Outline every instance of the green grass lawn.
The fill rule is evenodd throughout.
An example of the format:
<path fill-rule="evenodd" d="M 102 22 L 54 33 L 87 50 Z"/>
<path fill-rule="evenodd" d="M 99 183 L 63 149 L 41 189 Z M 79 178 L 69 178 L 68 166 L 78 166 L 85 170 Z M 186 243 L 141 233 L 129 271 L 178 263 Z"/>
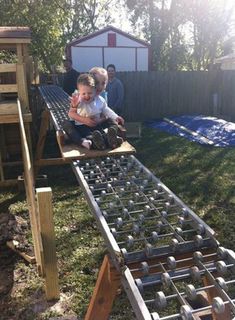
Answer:
<path fill-rule="evenodd" d="M 43 168 L 41 173 L 47 174 L 53 193 L 53 206 L 61 297 L 60 302 L 54 305 L 46 303 L 43 288 L 43 280 L 38 277 L 34 266 L 28 265 L 20 258 L 15 261 L 13 277 L 15 281 L 10 297 L 5 299 L 0 303 L 1 319 L 48 319 L 53 316 L 66 315 L 76 315 L 83 320 L 105 251 L 104 242 L 88 207 L 81 190 L 78 186 L 70 166 Z M 222 245 L 235 250 L 235 227 L 232 222 L 235 217 L 235 148 L 219 148 L 203 146 L 188 141 L 182 138 L 176 137 L 150 129 L 145 128 L 141 139 L 131 141 L 137 150 L 136 157 L 159 178 L 179 197 L 218 233 L 218 239 Z M 1 208 L 0 213 L 6 210 L 6 202 L 10 213 L 28 219 L 27 207 L 24 198 L 13 189 L 1 190 L 0 200 Z M 128 320 L 135 319 L 124 292 L 116 299 L 110 319 L 117 320 Z"/>

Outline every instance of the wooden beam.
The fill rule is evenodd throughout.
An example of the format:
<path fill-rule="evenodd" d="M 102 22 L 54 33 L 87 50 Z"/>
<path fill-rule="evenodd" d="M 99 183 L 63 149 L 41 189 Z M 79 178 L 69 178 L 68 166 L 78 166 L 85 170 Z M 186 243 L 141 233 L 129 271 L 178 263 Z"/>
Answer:
<path fill-rule="evenodd" d="M 17 103 L 16 101 L 1 101 L 0 104 L 0 116 L 3 115 L 7 114 L 9 115 L 14 114 L 18 114 Z"/>
<path fill-rule="evenodd" d="M 2 156 L 2 152 L 0 149 L 0 180 L 3 181 L 5 180 L 3 167 Z"/>
<path fill-rule="evenodd" d="M 96 320 L 98 319 L 107 320 L 111 311 L 114 299 L 115 299 L 116 295 L 121 283 L 120 278 L 121 280 L 121 275 L 110 263 L 108 256 L 106 255 L 104 258 L 98 277 L 96 284 L 85 318 L 85 320 Z"/>
<path fill-rule="evenodd" d="M 37 163 L 38 160 L 42 160 L 41 159 L 43 155 L 44 147 L 47 133 L 49 126 L 49 122 L 50 114 L 48 110 L 44 110 L 42 113 L 41 118 L 41 123 L 39 132 L 39 136 L 36 148 L 35 160 L 34 169 L 35 177 L 38 173 L 39 167 Z"/>
<path fill-rule="evenodd" d="M 26 253 L 21 251 L 17 249 L 17 247 L 19 244 L 19 242 L 15 240 L 11 240 L 13 241 L 7 241 L 7 243 L 6 243 L 9 248 L 24 258 L 27 262 L 31 263 L 35 263 L 35 261 L 36 261 L 34 256 L 31 256 Z"/>
<path fill-rule="evenodd" d="M 0 64 L 0 73 L 9 72 L 16 72 L 16 64 Z"/>
<path fill-rule="evenodd" d="M 63 158 L 42 158 L 44 159 L 35 160 L 34 163 L 35 166 L 46 166 L 61 165 L 70 164 L 71 162 L 71 160 L 66 160 Z"/>
<path fill-rule="evenodd" d="M 2 125 L 0 125 L 0 144 L 2 159 L 3 161 L 7 159 L 7 153 L 6 142 L 5 133 L 4 126 Z"/>
<path fill-rule="evenodd" d="M 18 86 L 15 84 L 0 84 L 0 93 L 17 93 L 18 91 Z"/>
<path fill-rule="evenodd" d="M 0 181 L 0 187 L 6 187 L 17 186 L 18 181 L 16 180 L 18 179 L 6 179 L 8 180 Z"/>
<path fill-rule="evenodd" d="M 62 145 L 59 142 L 59 140 L 57 140 L 59 145 L 60 150 L 62 155 L 65 160 L 92 158 L 100 157 L 105 156 L 109 156 L 127 154 L 133 154 L 136 152 L 135 148 L 126 141 L 124 141 L 120 147 L 110 150 L 112 149 L 102 150 L 89 150 L 83 147 L 80 147 L 74 144 L 70 144 Z"/>
<path fill-rule="evenodd" d="M 18 63 L 21 63 L 19 64 L 23 63 L 23 50 L 22 43 L 18 43 L 16 44 L 17 52 L 17 57 Z"/>
<path fill-rule="evenodd" d="M 43 257 L 44 264 L 44 268 L 43 266 L 45 280 L 46 296 L 47 300 L 52 300 L 59 299 L 60 294 L 59 289 L 58 277 L 57 262 L 56 254 L 55 237 L 53 218 L 52 205 L 52 193 L 51 188 L 37 188 L 36 191 L 37 202 L 39 218 L 39 224 L 42 240 L 44 259 Z"/>
<path fill-rule="evenodd" d="M 24 38 L 0 38 L 0 44 L 13 44 L 13 45 L 18 43 L 23 44 L 21 43 L 25 43 L 29 44 L 31 41 L 30 39 Z"/>
<path fill-rule="evenodd" d="M 18 90 L 18 97 L 21 103 L 23 113 L 25 113 L 29 111 L 29 103 L 27 86 L 26 73 L 25 68 L 25 64 L 23 63 L 17 63 L 17 70 L 16 74 Z"/>
<path fill-rule="evenodd" d="M 19 116 L 20 130 L 21 142 L 22 152 L 24 167 L 25 189 L 26 191 L 27 201 L 29 209 L 30 223 L 31 225 L 32 235 L 36 260 L 38 267 L 39 273 L 43 273 L 43 254 L 42 249 L 43 251 L 41 236 L 39 231 L 39 227 L 37 217 L 38 216 L 35 195 L 34 179 L 33 170 L 31 164 L 30 156 L 27 142 L 23 119 L 20 102 L 18 99 L 17 101 Z"/>
<path fill-rule="evenodd" d="M 21 161 L 12 161 L 8 162 L 2 162 L 3 167 L 8 167 L 15 166 L 13 167 L 17 166 L 20 166 L 24 163 Z"/>
<path fill-rule="evenodd" d="M 15 123 L 19 123 L 19 115 L 17 114 L 10 114 L 12 115 L 8 114 L 2 115 L 0 113 L 0 124 L 6 124 Z M 32 122 L 32 115 L 31 113 L 27 113 L 27 114 L 22 115 L 24 122 L 28 122 L 26 123 Z"/>

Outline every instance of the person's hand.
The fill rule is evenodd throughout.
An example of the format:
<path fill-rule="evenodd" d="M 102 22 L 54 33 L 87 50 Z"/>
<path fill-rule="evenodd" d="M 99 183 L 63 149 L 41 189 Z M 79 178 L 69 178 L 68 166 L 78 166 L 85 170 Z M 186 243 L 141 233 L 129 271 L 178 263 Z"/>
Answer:
<path fill-rule="evenodd" d="M 119 115 L 116 119 L 117 123 L 123 125 L 124 125 L 124 121 L 125 122 L 123 118 L 120 116 Z"/>
<path fill-rule="evenodd" d="M 99 124 L 103 123 L 106 119 L 107 118 L 103 115 L 101 115 L 99 119 L 100 120 L 96 120 L 97 124 Z"/>
<path fill-rule="evenodd" d="M 83 117 L 83 120 L 81 122 L 86 125 L 90 127 L 94 127 L 98 124 L 96 120 L 89 117 Z"/>
<path fill-rule="evenodd" d="M 76 108 L 78 105 L 80 101 L 80 99 L 79 94 L 77 90 L 75 90 L 75 91 L 70 98 L 70 103 L 71 107 Z"/>

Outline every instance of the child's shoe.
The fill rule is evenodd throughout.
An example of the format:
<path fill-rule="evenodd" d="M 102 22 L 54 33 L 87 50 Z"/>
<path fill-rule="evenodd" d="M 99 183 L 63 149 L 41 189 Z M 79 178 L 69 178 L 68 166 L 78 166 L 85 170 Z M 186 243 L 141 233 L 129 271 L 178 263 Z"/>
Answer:
<path fill-rule="evenodd" d="M 117 136 L 117 134 L 118 128 L 117 128 L 113 126 L 109 128 L 108 127 L 107 138 L 108 144 L 111 149 L 114 149 L 118 147 L 122 144 L 123 140 L 122 138 Z"/>
<path fill-rule="evenodd" d="M 80 144 L 87 149 L 90 149 L 92 144 L 92 141 L 87 139 L 83 139 L 82 143 Z"/>
<path fill-rule="evenodd" d="M 93 145 L 95 148 L 96 149 L 101 150 L 105 150 L 106 148 L 106 144 L 104 139 L 100 131 L 96 130 L 92 133 L 92 141 Z"/>
<path fill-rule="evenodd" d="M 122 137 L 117 136 L 117 144 L 118 142 L 117 147 L 120 147 L 122 145 L 123 141 L 124 141 Z"/>

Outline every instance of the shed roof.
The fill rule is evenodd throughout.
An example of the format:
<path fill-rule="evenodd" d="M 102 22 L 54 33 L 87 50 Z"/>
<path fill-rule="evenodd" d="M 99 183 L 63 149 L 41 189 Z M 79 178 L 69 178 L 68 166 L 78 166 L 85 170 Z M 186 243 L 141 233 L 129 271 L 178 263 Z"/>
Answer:
<path fill-rule="evenodd" d="M 23 39 L 27 38 L 30 39 L 31 37 L 31 33 L 29 28 L 27 27 L 0 27 L 0 38 L 25 38 Z"/>
<path fill-rule="evenodd" d="M 75 39 L 69 43 L 68 42 L 67 47 L 73 46 L 78 44 L 89 39 L 91 39 L 101 34 L 106 32 L 111 31 L 121 34 L 121 35 L 126 37 L 143 45 L 147 47 L 150 47 L 150 44 L 143 40 L 141 40 L 123 31 L 112 26 L 107 26 L 107 27 L 92 33 L 86 36 L 79 38 Z"/>

